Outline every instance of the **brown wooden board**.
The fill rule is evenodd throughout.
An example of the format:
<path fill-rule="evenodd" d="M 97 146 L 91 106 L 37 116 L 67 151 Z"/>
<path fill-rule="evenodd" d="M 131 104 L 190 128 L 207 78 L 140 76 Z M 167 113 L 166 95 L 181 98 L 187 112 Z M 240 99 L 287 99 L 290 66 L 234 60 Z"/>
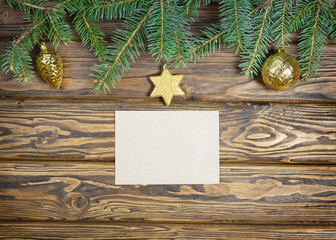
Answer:
<path fill-rule="evenodd" d="M 295 101 L 300 102 L 307 101 L 311 102 L 324 101 L 335 102 L 336 98 L 336 63 L 336 43 L 329 43 L 325 49 L 325 54 L 323 65 L 317 78 L 308 84 L 302 82 L 298 83 L 294 89 L 282 92 L 267 89 L 260 79 L 247 79 L 240 75 L 238 65 L 241 57 L 235 55 L 230 49 L 226 49 L 207 58 L 196 64 L 190 62 L 186 68 L 172 70 L 174 74 L 183 74 L 184 78 L 181 85 L 187 96 L 176 98 L 177 101 L 193 101 L 197 100 L 210 101 L 266 101 L 271 102 L 284 101 L 291 102 Z M 64 62 L 64 80 L 60 90 L 55 90 L 41 79 L 35 70 L 36 76 L 32 83 L 28 83 L 24 86 L 20 83 L 15 81 L 12 74 L 6 74 L 0 70 L 0 96 L 5 97 L 25 98 L 29 97 L 62 98 L 72 99 L 77 98 L 85 99 L 90 98 L 95 99 L 100 98 L 147 99 L 153 89 L 148 77 L 160 74 L 161 64 L 155 63 L 155 59 L 147 52 L 141 53 L 140 57 L 136 62 L 131 64 L 132 69 L 125 75 L 112 93 L 105 96 L 101 94 L 97 96 L 91 92 L 93 80 L 90 75 L 97 61 L 95 56 L 75 38 L 76 43 L 66 46 L 60 44 L 58 52 Z M 0 49 L 9 46 L 9 40 L 22 32 L 22 26 L 27 27 L 26 21 L 22 22 L 23 14 L 17 10 L 9 9 L 5 3 L 1 3 L 4 7 L 0 13 Z M 209 26 L 217 20 L 217 6 L 203 7 L 200 11 L 201 18 L 195 23 L 196 34 L 202 28 Z M 113 22 L 105 21 L 101 23 L 108 41 L 116 28 L 120 27 L 120 22 Z M 297 44 L 286 47 L 287 52 L 296 56 Z M 39 51 L 37 47 L 30 53 L 35 60 Z"/>
<path fill-rule="evenodd" d="M 32 223 L 0 223 L 0 228 L 1 236 L 5 238 L 16 239 L 116 239 L 194 239 L 212 239 L 235 240 L 251 240 L 255 239 L 272 240 L 329 240 L 336 239 L 336 228 L 333 226 L 289 226 L 257 225 L 240 225 L 198 224 L 190 224 L 146 223 L 115 223 L 111 224 L 89 223 L 56 223 L 34 222 Z"/>
<path fill-rule="evenodd" d="M 336 180 L 336 166 L 276 165 L 254 165 L 222 164 L 220 170 L 220 184 L 210 185 L 142 185 L 120 186 L 114 185 L 114 163 L 96 163 L 92 164 L 71 162 L 60 163 L 52 162 L 25 163 L 15 162 L 1 162 L 0 167 L 0 220 L 52 220 L 73 221 L 77 220 L 90 221 L 133 221 L 187 223 L 197 222 L 202 223 L 287 224 L 335 224 Z"/>
<path fill-rule="evenodd" d="M 159 104 L 129 103 L 102 102 L 98 103 L 52 102 L 41 102 L 37 100 L 29 103 L 11 102 L 0 104 L 0 157 L 4 159 L 11 159 L 78 160 L 95 160 L 114 161 L 114 110 L 212 110 L 219 111 L 220 117 L 220 158 L 222 162 L 258 162 L 277 163 L 281 162 L 292 163 L 336 163 L 336 107 L 332 105 L 272 105 L 230 104 L 176 104 L 170 107 L 166 107 Z"/>

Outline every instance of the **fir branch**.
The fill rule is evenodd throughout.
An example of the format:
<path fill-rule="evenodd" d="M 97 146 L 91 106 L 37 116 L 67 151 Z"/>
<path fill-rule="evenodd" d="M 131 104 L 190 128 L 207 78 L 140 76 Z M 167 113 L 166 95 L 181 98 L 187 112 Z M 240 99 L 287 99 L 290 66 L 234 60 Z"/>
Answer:
<path fill-rule="evenodd" d="M 185 0 L 183 5 L 184 5 L 185 10 L 184 11 L 185 16 L 191 21 L 193 22 L 194 20 L 193 18 L 198 16 L 197 10 L 200 6 L 205 5 L 206 5 L 210 4 L 211 0 Z"/>
<path fill-rule="evenodd" d="M 306 81 L 310 80 L 311 76 L 311 71 L 313 58 L 314 48 L 315 46 L 316 30 L 318 22 L 318 20 L 320 12 L 320 4 L 317 4 L 317 8 L 316 15 L 314 23 L 313 30 L 312 34 L 311 41 L 310 53 L 308 59 L 308 67 L 306 72 L 302 74 L 303 80 L 307 80 Z"/>
<path fill-rule="evenodd" d="M 0 60 L 0 64 L 3 71 L 7 72 L 12 71 L 17 81 L 25 82 L 30 81 L 33 77 L 32 65 L 32 61 L 28 53 L 22 48 L 18 46 L 14 45 L 13 41 L 10 46 L 4 50 L 2 52 Z"/>
<path fill-rule="evenodd" d="M 24 33 L 20 35 L 20 37 L 15 40 L 14 41 L 14 45 L 17 46 L 18 46 L 23 39 L 30 35 L 30 33 L 31 33 L 43 23 L 43 21 L 41 21 L 39 22 L 34 25 L 29 29 L 24 32 Z"/>
<path fill-rule="evenodd" d="M 56 50 L 60 42 L 63 42 L 66 46 L 67 44 L 68 43 L 72 43 L 71 36 L 72 38 L 72 33 L 69 25 L 67 24 L 66 19 L 66 15 L 62 14 L 50 14 L 50 12 L 47 12 L 47 19 L 49 20 L 46 25 L 44 29 L 45 32 L 55 48 Z"/>
<path fill-rule="evenodd" d="M 60 7 L 58 6 L 64 5 L 74 0 L 65 0 L 63 1 L 62 1 L 54 5 L 55 8 Z"/>
<path fill-rule="evenodd" d="M 138 48 L 144 48 L 141 34 L 141 30 L 144 26 L 147 19 L 152 10 L 153 6 L 149 7 L 146 13 L 144 13 L 140 19 L 136 15 L 126 21 L 125 24 L 128 28 L 132 28 L 128 31 L 119 31 L 120 36 L 113 37 L 115 38 L 113 39 L 121 45 L 114 47 L 108 49 L 107 53 L 106 58 L 101 65 L 98 65 L 99 69 L 95 70 L 96 74 L 94 75 L 95 81 L 93 90 L 97 93 L 103 90 L 106 94 L 106 89 L 110 92 L 109 83 L 115 88 L 115 79 L 120 80 L 120 75 L 130 68 L 126 55 L 128 55 L 134 62 L 134 58 L 138 55 Z"/>
<path fill-rule="evenodd" d="M 235 16 L 235 23 L 237 38 L 237 49 L 241 49 L 242 47 L 242 42 L 239 32 L 238 18 L 237 7 L 237 0 L 234 0 L 234 4 Z"/>
<path fill-rule="evenodd" d="M 220 50 L 221 46 L 224 46 L 225 43 L 224 38 L 225 31 L 218 25 L 213 25 L 212 27 L 202 30 L 202 32 L 205 36 L 206 37 L 197 38 L 194 44 L 195 45 L 191 52 L 191 57 L 194 61 L 194 62 L 198 61 L 202 58 L 209 55 L 217 50 Z"/>
<path fill-rule="evenodd" d="M 134 2 L 138 0 L 123 0 L 119 2 L 115 2 L 108 4 L 106 4 L 95 6 L 90 7 L 89 9 L 100 8 L 104 8 L 113 7 L 127 3 Z"/>
<path fill-rule="evenodd" d="M 263 19 L 259 33 L 259 35 L 257 41 L 255 45 L 254 51 L 253 53 L 250 61 L 246 71 L 246 75 L 244 76 L 248 77 L 250 73 L 252 65 L 254 62 L 254 60 L 258 51 L 259 44 L 261 40 L 262 36 L 263 32 L 264 34 L 264 29 L 268 13 L 269 9 L 270 8 L 266 8 Z"/>
<path fill-rule="evenodd" d="M 163 55 L 163 43 L 164 27 L 164 13 L 163 0 L 160 0 L 161 14 L 161 34 L 160 39 L 161 37 L 160 53 L 160 59 L 162 59 Z"/>
<path fill-rule="evenodd" d="M 224 30 L 222 31 L 221 31 L 207 40 L 203 42 L 199 45 L 193 48 L 192 54 L 194 55 L 195 53 L 204 47 L 212 42 L 217 41 L 219 37 L 220 38 L 225 32 Z"/>
<path fill-rule="evenodd" d="M 248 16 L 251 16 L 262 7 L 261 3 L 260 5 L 256 6 L 254 9 L 249 12 Z"/>
<path fill-rule="evenodd" d="M 128 46 L 132 43 L 131 42 L 136 34 L 140 29 L 143 25 L 146 19 L 150 13 L 152 9 L 150 8 L 143 18 L 141 20 L 134 31 L 133 32 L 121 49 L 117 55 L 117 56 L 113 62 L 113 66 L 114 65 L 118 63 L 119 63 L 119 59 L 120 57 Z"/>
<path fill-rule="evenodd" d="M 297 20 L 300 19 L 303 14 L 304 13 L 306 12 L 308 8 L 309 8 L 313 5 L 313 1 L 312 3 L 306 5 L 306 7 L 305 7 L 298 12 L 293 20 L 291 25 L 295 28 L 293 29 L 296 30 L 295 26 L 297 26 L 298 28 Z"/>
<path fill-rule="evenodd" d="M 291 0 L 279 0 L 274 3 L 274 10 L 272 18 L 273 20 L 273 25 L 275 25 L 273 32 L 273 38 L 276 42 L 276 46 L 284 48 L 283 47 L 290 42 L 289 34 L 292 27 L 291 24 L 293 16 L 293 8 Z"/>
<path fill-rule="evenodd" d="M 168 24 L 170 27 L 170 31 L 174 33 L 170 35 L 168 43 L 166 44 L 168 48 L 171 48 L 170 54 L 170 58 L 174 61 L 171 66 L 178 68 L 181 63 L 185 66 L 190 57 L 190 52 L 192 48 L 192 42 L 190 38 L 192 34 L 191 34 L 187 16 L 185 15 L 183 6 L 179 6 L 178 1 L 172 1 L 166 0 L 167 4 L 168 11 L 170 15 L 168 18 Z"/>
<path fill-rule="evenodd" d="M 148 48 L 153 56 L 156 56 L 156 61 L 162 61 L 168 62 L 174 60 L 173 66 L 178 66 L 181 62 L 184 63 L 190 56 L 185 52 L 190 50 L 191 45 L 188 39 L 189 32 L 188 21 L 184 13 L 184 8 L 178 4 L 178 1 L 174 0 L 175 1 L 160 0 L 153 5 L 153 10 L 149 16 L 147 25 L 148 37 L 147 35 L 148 43 Z M 177 42 L 182 42 L 184 46 L 181 44 L 177 44 Z"/>
<path fill-rule="evenodd" d="M 177 35 L 177 29 L 175 24 L 174 22 L 172 23 L 174 27 L 174 33 L 176 46 L 177 52 L 177 60 L 181 60 L 182 59 L 180 49 L 180 42 Z M 173 14 L 171 8 L 170 2 L 171 1 L 167 0 L 167 3 L 170 9 L 169 14 L 170 12 L 171 17 L 173 17 Z"/>
<path fill-rule="evenodd" d="M 331 23 L 329 29 L 329 31 L 328 31 L 331 38 L 332 39 L 336 42 L 336 19 L 334 15 L 336 14 L 336 10 L 335 9 L 327 8 L 328 12 L 328 16 L 329 15 L 331 19 Z"/>
<path fill-rule="evenodd" d="M 93 19 L 87 19 L 83 13 L 84 12 L 80 12 L 74 17 L 75 28 L 81 38 L 82 41 L 84 45 L 90 44 L 90 51 L 95 50 L 95 53 L 98 58 L 101 59 L 105 56 L 105 48 L 102 43 L 106 42 L 103 40 L 104 34 L 98 26 L 91 20 Z"/>
<path fill-rule="evenodd" d="M 62 37 L 55 24 L 55 23 L 49 13 L 48 12 L 48 17 L 50 21 L 55 32 L 62 42 L 66 45 L 68 44 L 66 43 L 64 38 Z"/>
<path fill-rule="evenodd" d="M 20 4 L 28 7 L 31 8 L 39 10 L 48 11 L 57 11 L 57 8 L 51 7 L 46 7 L 38 5 L 37 5 L 27 2 L 20 0 L 13 0 L 16 2 Z"/>
<path fill-rule="evenodd" d="M 252 29 L 250 38 L 252 39 L 250 44 L 254 47 L 247 46 L 243 53 L 242 58 L 242 62 L 239 66 L 241 67 L 246 78 L 250 76 L 256 75 L 260 69 L 266 56 L 265 57 L 265 52 L 267 52 L 267 47 L 271 40 L 271 35 L 270 37 L 271 30 L 271 26 L 270 22 L 271 20 L 270 15 L 270 11 L 273 7 L 273 2 L 267 0 L 263 3 L 264 5 L 260 10 L 260 14 L 257 10 L 254 15 L 256 15 L 252 21 L 254 25 Z M 263 16 L 260 20 L 259 16 Z"/>
<path fill-rule="evenodd" d="M 318 70 L 321 65 L 324 53 L 324 48 L 327 43 L 327 36 L 330 32 L 331 26 L 335 26 L 332 18 L 329 13 L 333 7 L 332 1 L 328 0 L 315 0 L 310 3 L 310 7 L 306 8 L 307 1 L 304 1 L 298 4 L 296 12 L 301 13 L 297 20 L 295 26 L 299 31 L 299 39 L 298 48 L 299 62 L 301 67 L 302 79 L 307 82 L 311 81 L 311 79 L 316 77 Z"/>
<path fill-rule="evenodd" d="M 225 40 L 228 44 L 229 47 L 235 48 L 236 54 L 242 51 L 245 46 L 247 38 L 247 33 L 250 28 L 251 22 L 250 18 L 248 15 L 252 8 L 252 6 L 248 0 L 220 0 L 219 2 L 220 18 L 221 28 L 225 30 Z"/>
<path fill-rule="evenodd" d="M 286 11 L 286 0 L 283 0 L 283 7 L 282 16 L 281 20 L 282 18 L 281 25 L 281 46 L 284 47 L 285 41 L 285 27 Z M 290 10 L 288 9 L 287 9 L 288 11 Z"/>
<path fill-rule="evenodd" d="M 116 0 L 112 2 L 113 3 L 107 2 L 101 5 L 101 1 L 92 1 L 92 6 L 87 7 L 85 13 L 87 17 L 93 18 L 97 20 L 110 19 L 110 20 L 114 19 L 118 19 L 124 18 L 131 15 L 133 13 L 138 9 L 141 8 L 146 1 L 144 0 Z"/>

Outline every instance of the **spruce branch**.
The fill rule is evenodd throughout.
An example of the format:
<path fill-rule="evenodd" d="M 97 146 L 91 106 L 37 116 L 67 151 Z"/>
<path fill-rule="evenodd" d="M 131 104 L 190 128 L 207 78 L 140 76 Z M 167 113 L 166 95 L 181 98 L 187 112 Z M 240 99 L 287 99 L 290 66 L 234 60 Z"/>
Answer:
<path fill-rule="evenodd" d="M 233 47 L 237 53 L 242 51 L 246 44 L 247 37 L 247 33 L 250 28 L 250 18 L 248 15 L 252 8 L 252 6 L 248 0 L 220 0 L 219 2 L 220 18 L 221 28 L 225 30 L 225 40 L 228 44 L 229 47 Z"/>
<path fill-rule="evenodd" d="M 72 43 L 71 36 L 72 38 L 72 33 L 69 25 L 66 23 L 65 19 L 65 15 L 57 14 L 50 14 L 50 12 L 47 12 L 47 18 L 49 19 L 48 24 L 50 29 L 46 28 L 45 30 L 48 37 L 52 42 L 52 43 L 56 50 L 60 42 L 63 42 L 65 46 L 68 43 Z"/>
<path fill-rule="evenodd" d="M 306 18 L 305 13 L 307 13 L 309 9 L 309 8 L 313 6 L 314 2 L 309 3 L 311 4 L 306 4 L 306 6 L 301 8 L 297 14 L 296 12 L 296 15 L 292 22 L 292 28 L 295 32 L 296 31 L 302 26 L 302 23 L 303 21 L 298 22 L 298 19 L 302 19 L 302 20 Z M 300 3 L 299 2 L 297 7 L 298 9 L 300 5 Z M 303 6 L 302 2 L 301 3 Z"/>
<path fill-rule="evenodd" d="M 161 16 L 161 27 L 160 42 L 160 60 L 163 56 L 163 46 L 164 24 L 164 11 L 163 0 L 160 0 L 160 4 Z"/>
<path fill-rule="evenodd" d="M 168 51 L 171 45 L 172 36 L 173 32 L 172 26 L 170 26 L 170 22 L 168 20 L 170 14 L 168 10 L 168 6 L 165 0 L 161 0 L 154 2 L 147 26 L 148 36 L 148 46 L 149 50 L 153 56 L 156 56 L 156 61 L 161 61 L 162 58 L 167 63 L 170 59 L 170 54 Z"/>
<path fill-rule="evenodd" d="M 191 56 L 194 61 L 194 62 L 198 61 L 206 56 L 208 56 L 212 53 L 213 53 L 217 50 L 219 51 L 222 46 L 224 46 L 225 42 L 224 38 L 223 37 L 225 33 L 225 31 L 218 25 L 214 25 L 211 27 L 209 27 L 201 31 L 205 35 L 205 37 L 197 38 L 195 41 L 194 46 L 191 53 Z"/>
<path fill-rule="evenodd" d="M 145 4 L 147 2 L 144 0 L 116 0 L 112 2 L 106 0 L 104 1 L 100 1 L 95 0 L 91 1 L 92 6 L 88 6 L 86 9 L 85 14 L 90 18 L 98 20 L 108 19 L 112 20 L 113 19 L 119 19 L 124 18 L 131 15 Z"/>
<path fill-rule="evenodd" d="M 19 5 L 38 10 L 49 11 L 57 11 L 57 9 L 53 7 L 46 7 L 42 5 L 39 5 L 28 2 L 21 0 L 14 0 L 14 2 L 15 2 Z M 46 3 L 44 2 L 42 0 L 42 3 Z M 37 1 L 40 2 L 41 2 L 41 1 Z M 23 9 L 25 9 L 24 7 Z"/>
<path fill-rule="evenodd" d="M 107 50 L 106 59 L 102 60 L 102 64 L 98 65 L 98 69 L 94 70 L 96 73 L 93 75 L 95 79 L 93 87 L 93 91 L 97 93 L 103 90 L 106 94 L 106 89 L 110 91 L 109 85 L 110 83 L 114 89 L 115 87 L 115 81 L 120 79 L 124 72 L 128 70 L 130 67 L 127 56 L 134 61 L 139 54 L 139 48 L 144 50 L 144 43 L 142 39 L 145 31 L 145 24 L 148 17 L 152 10 L 154 4 L 152 4 L 145 13 L 139 11 L 139 14 L 131 17 L 129 19 L 125 20 L 124 24 L 127 30 L 120 30 L 116 33 L 119 34 L 111 39 L 120 44 L 119 45 L 110 47 Z"/>
<path fill-rule="evenodd" d="M 280 44 L 277 45 L 282 45 L 280 46 L 284 47 L 285 41 L 285 28 L 286 14 L 286 10 L 288 10 L 291 8 L 286 6 L 287 1 L 285 0 L 283 0 L 283 5 L 282 3 L 283 9 L 282 8 L 281 27 L 281 35 L 280 40 L 281 38 Z"/>
<path fill-rule="evenodd" d="M 148 23 L 146 27 L 148 33 L 147 38 L 148 44 L 148 48 L 152 55 L 156 57 L 156 61 L 161 61 L 168 62 L 173 61 L 172 66 L 177 68 L 182 62 L 183 66 L 189 58 L 190 51 L 192 47 L 190 39 L 190 32 L 188 20 L 184 13 L 184 7 L 180 6 L 177 0 L 161 0 L 154 3 L 152 11 L 148 18 Z"/>
<path fill-rule="evenodd" d="M 328 10 L 328 14 L 331 19 L 331 23 L 329 29 L 329 31 L 328 31 L 331 38 L 332 39 L 336 42 L 336 20 L 335 16 L 336 14 L 336 10 L 332 8 L 332 5 L 331 8 L 327 8 Z"/>
<path fill-rule="evenodd" d="M 234 4 L 235 16 L 235 26 L 237 38 L 237 50 L 242 49 L 242 41 L 239 31 L 240 27 L 239 29 L 238 19 L 239 21 L 238 15 L 237 4 L 237 0 L 234 0 Z"/>
<path fill-rule="evenodd" d="M 23 32 L 19 37 L 13 40 L 13 42 L 15 46 L 19 46 L 23 48 L 27 51 L 29 51 L 33 49 L 35 45 L 39 42 L 42 37 L 42 30 L 44 22 L 46 18 L 44 18 L 37 21 L 39 22 L 33 21 L 33 25 L 28 29 Z"/>
<path fill-rule="evenodd" d="M 59 37 L 60 41 L 62 41 L 66 46 L 67 44 L 64 39 L 61 35 L 56 26 L 54 21 L 49 13 L 48 12 L 48 17 L 50 20 L 50 22 L 57 36 Z"/>
<path fill-rule="evenodd" d="M 17 81 L 20 81 L 24 83 L 31 80 L 33 77 L 32 65 L 32 61 L 28 53 L 24 49 L 19 46 L 14 44 L 14 42 L 12 42 L 10 46 L 4 50 L 2 52 L 0 59 L 0 64 L 3 71 L 7 73 L 12 70 Z"/>
<path fill-rule="evenodd" d="M 95 55 L 100 59 L 102 59 L 105 55 L 105 48 L 102 44 L 106 42 L 102 39 L 104 38 L 104 34 L 101 30 L 98 25 L 93 22 L 93 19 L 89 19 L 82 13 L 84 12 L 79 12 L 75 17 L 73 21 L 75 24 L 75 28 L 81 38 L 82 41 L 84 45 L 90 45 L 90 51 L 95 50 Z"/>
<path fill-rule="evenodd" d="M 177 33 L 178 29 L 176 27 L 175 23 L 173 22 L 174 29 L 174 33 L 176 45 L 177 58 L 178 60 L 182 59 L 180 49 L 180 43 Z M 170 9 L 169 14 L 170 12 L 171 17 L 173 17 L 173 14 L 171 8 L 170 2 L 171 1 L 167 0 L 167 3 Z"/>
<path fill-rule="evenodd" d="M 275 2 L 273 17 L 273 21 L 275 26 L 273 34 L 273 38 L 276 42 L 276 46 L 284 48 L 283 47 L 290 42 L 290 31 L 292 27 L 291 24 L 293 17 L 293 9 L 292 0 L 279 0 Z"/>
<path fill-rule="evenodd" d="M 22 34 L 21 35 L 20 37 L 15 40 L 14 41 L 14 45 L 16 46 L 28 35 L 38 27 L 42 24 L 42 22 L 38 22 L 40 23 L 37 23 L 29 29 L 27 30 Z"/>
<path fill-rule="evenodd" d="M 269 0 L 264 1 L 266 2 L 260 3 L 262 7 L 255 11 L 254 16 L 252 16 L 252 30 L 249 37 L 251 42 L 246 48 L 242 54 L 242 61 L 240 65 L 246 78 L 257 75 L 265 59 L 267 51 L 267 47 L 270 43 L 272 38 L 271 35 L 272 30 L 271 27 L 271 18 L 270 13 L 273 7 L 273 1 Z"/>
<path fill-rule="evenodd" d="M 318 0 L 310 1 L 309 7 L 307 9 L 308 0 L 298 3 L 296 11 L 298 16 L 294 25 L 294 28 L 299 30 L 299 38 L 298 49 L 299 61 L 301 68 L 302 80 L 309 82 L 311 79 L 316 77 L 319 68 L 320 68 L 324 54 L 324 48 L 327 43 L 327 37 L 330 32 L 331 26 L 334 26 L 334 21 L 329 13 L 333 10 L 333 3 L 329 0 Z"/>
<path fill-rule="evenodd" d="M 308 64 L 307 71 L 302 74 L 303 79 L 310 80 L 310 79 L 312 76 L 311 71 L 313 58 L 314 48 L 315 46 L 316 30 L 318 22 L 318 20 L 320 12 L 320 4 L 317 4 L 316 16 L 315 17 L 314 24 L 312 32 L 311 43 L 310 51 L 308 60 Z"/>
<path fill-rule="evenodd" d="M 177 68 L 182 64 L 186 67 L 186 63 L 190 58 L 190 53 L 193 47 L 191 37 L 192 35 L 190 31 L 190 25 L 188 21 L 188 17 L 185 15 L 183 6 L 179 5 L 178 1 L 174 0 L 171 1 L 167 0 L 167 3 L 170 16 L 168 17 L 169 25 L 173 34 L 170 38 L 172 42 L 167 44 L 171 45 L 170 57 L 173 62 L 171 66 Z"/>
<path fill-rule="evenodd" d="M 184 0 L 183 3 L 184 9 L 184 14 L 187 18 L 189 20 L 193 22 L 194 21 L 194 17 L 198 17 L 198 15 L 197 11 L 199 7 L 203 5 L 204 6 L 210 4 L 211 0 Z"/>

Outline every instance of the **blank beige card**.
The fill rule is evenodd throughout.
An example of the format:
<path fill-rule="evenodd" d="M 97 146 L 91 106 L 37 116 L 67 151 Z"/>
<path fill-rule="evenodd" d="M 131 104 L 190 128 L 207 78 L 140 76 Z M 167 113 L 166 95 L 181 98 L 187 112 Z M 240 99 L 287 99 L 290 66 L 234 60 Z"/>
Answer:
<path fill-rule="evenodd" d="M 115 116 L 115 141 L 116 163 L 115 183 L 118 185 L 131 184 L 215 184 L 219 183 L 219 115 L 218 111 L 116 111 Z"/>

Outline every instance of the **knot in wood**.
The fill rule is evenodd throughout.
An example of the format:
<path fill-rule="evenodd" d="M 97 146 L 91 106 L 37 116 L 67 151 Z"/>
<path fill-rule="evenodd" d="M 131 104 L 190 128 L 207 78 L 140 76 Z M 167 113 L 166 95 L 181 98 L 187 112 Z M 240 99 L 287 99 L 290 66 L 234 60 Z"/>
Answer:
<path fill-rule="evenodd" d="M 86 210 L 89 206 L 89 201 L 83 194 L 75 192 L 69 192 L 65 199 L 66 204 L 72 209 L 76 211 L 78 211 L 79 210 L 81 212 Z"/>
<path fill-rule="evenodd" d="M 8 18 L 8 11 L 2 10 L 0 8 L 0 20 L 3 20 Z"/>
<path fill-rule="evenodd" d="M 84 208 L 87 204 L 87 203 L 86 199 L 82 196 L 81 195 L 77 195 L 73 197 L 72 196 L 71 203 L 72 207 L 80 209 Z"/>

